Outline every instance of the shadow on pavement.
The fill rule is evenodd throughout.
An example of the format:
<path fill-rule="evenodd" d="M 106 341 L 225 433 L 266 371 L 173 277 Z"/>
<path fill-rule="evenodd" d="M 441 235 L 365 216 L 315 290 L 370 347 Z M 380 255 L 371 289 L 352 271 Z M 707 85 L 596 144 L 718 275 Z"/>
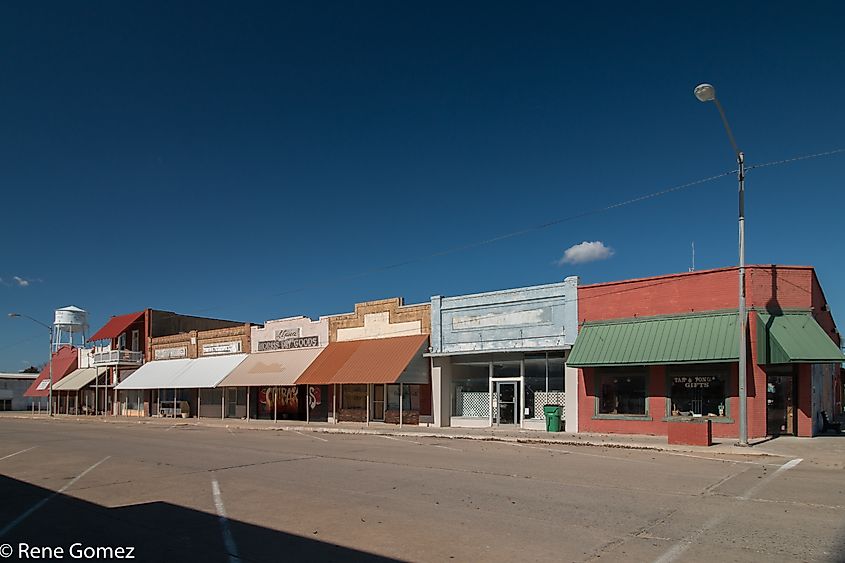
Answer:
<path fill-rule="evenodd" d="M 198 561 L 209 562 L 289 560 L 387 562 L 396 560 L 320 541 L 318 529 L 314 537 L 303 537 L 231 519 L 229 524 L 238 552 L 238 558 L 231 558 L 225 546 L 219 518 L 215 515 L 163 502 L 154 502 L 110 508 L 59 493 L 0 538 L 0 544 L 11 544 L 16 552 L 8 560 L 17 560 L 19 543 L 42 547 L 64 548 L 64 560 L 72 560 L 68 552 L 72 544 L 79 542 L 84 546 L 99 547 L 134 546 L 134 561 Z M 0 475 L 0 531 L 40 502 L 54 495 L 53 491 Z"/>

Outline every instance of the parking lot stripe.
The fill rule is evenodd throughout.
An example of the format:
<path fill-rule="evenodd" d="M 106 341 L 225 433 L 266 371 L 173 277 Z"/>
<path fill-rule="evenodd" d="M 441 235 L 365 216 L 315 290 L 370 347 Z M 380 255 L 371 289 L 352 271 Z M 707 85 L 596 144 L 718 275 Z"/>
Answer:
<path fill-rule="evenodd" d="M 229 525 L 229 521 L 226 512 L 222 497 L 221 491 L 216 477 L 212 477 L 212 489 L 214 502 L 225 546 L 230 563 L 236 563 L 240 561 L 239 552 Z"/>
<path fill-rule="evenodd" d="M 682 555 L 704 534 L 722 522 L 726 516 L 724 513 L 713 517 L 691 535 L 677 542 L 667 551 L 662 556 L 655 560 L 655 563 L 670 563 L 676 560 Z M 748 489 L 745 493 L 738 497 L 739 500 L 748 500 L 764 486 L 770 482 L 780 474 L 788 470 L 793 468 L 803 461 L 801 457 L 786 462 L 782 465 L 772 474 Z"/>
<path fill-rule="evenodd" d="M 739 497 L 742 500 L 747 500 L 750 498 L 763 487 L 780 474 L 788 470 L 793 468 L 803 461 L 803 458 L 795 458 L 783 464 L 773 473 L 766 478 L 760 481 Z"/>
<path fill-rule="evenodd" d="M 4 537 L 6 534 L 16 527 L 27 518 L 45 505 L 51 500 L 57 496 L 63 493 L 88 473 L 109 459 L 112 456 L 107 456 L 86 469 L 70 481 L 57 491 L 39 501 L 32 506 L 3 528 L 0 532 L 0 538 Z"/>
<path fill-rule="evenodd" d="M 0 461 L 10 458 L 15 456 L 32 450 L 38 447 L 34 446 L 11 454 L 9 454 L 3 457 L 0 457 Z"/>
<path fill-rule="evenodd" d="M 377 435 L 380 437 L 386 439 L 403 442 L 410 443 L 417 445 L 423 445 L 422 443 L 411 440 L 402 439 L 390 436 L 382 435 Z"/>
<path fill-rule="evenodd" d="M 299 431 L 295 430 L 293 432 L 301 436 L 311 438 L 325 442 L 328 442 L 329 440 L 317 436 L 307 435 Z"/>

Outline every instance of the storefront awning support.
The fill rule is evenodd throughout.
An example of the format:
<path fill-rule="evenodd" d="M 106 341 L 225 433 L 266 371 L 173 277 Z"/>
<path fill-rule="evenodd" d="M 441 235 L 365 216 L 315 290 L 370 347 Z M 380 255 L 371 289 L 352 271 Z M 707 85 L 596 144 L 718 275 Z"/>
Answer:
<path fill-rule="evenodd" d="M 402 428 L 403 424 L 403 402 L 404 382 L 399 384 L 400 387 L 399 392 L 400 390 L 399 397 L 399 427 Z"/>
<path fill-rule="evenodd" d="M 251 388 L 247 386 L 246 403 L 246 420 L 249 421 L 250 419 L 250 400 L 251 392 L 250 394 Z"/>
<path fill-rule="evenodd" d="M 277 422 L 277 401 L 277 387 L 273 387 L 273 400 L 274 422 Z"/>
<path fill-rule="evenodd" d="M 333 412 L 333 420 L 334 424 L 337 424 L 337 385 L 333 383 L 332 388 L 333 404 L 332 408 Z"/>

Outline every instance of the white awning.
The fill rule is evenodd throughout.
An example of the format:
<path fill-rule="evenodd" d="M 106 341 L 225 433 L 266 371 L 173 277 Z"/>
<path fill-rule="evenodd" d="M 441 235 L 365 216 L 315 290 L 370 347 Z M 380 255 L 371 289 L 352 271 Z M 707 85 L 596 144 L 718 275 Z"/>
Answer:
<path fill-rule="evenodd" d="M 96 378 L 107 372 L 107 368 L 83 368 L 78 369 L 64 377 L 53 385 L 53 391 L 78 391 L 90 383 Z"/>
<path fill-rule="evenodd" d="M 115 388 L 119 390 L 153 389 L 170 388 L 174 388 L 173 383 L 178 375 L 187 368 L 190 363 L 195 360 L 187 359 L 174 359 L 172 360 L 164 360 L 152 361 L 144 364 L 125 380 L 119 383 Z"/>
<path fill-rule="evenodd" d="M 229 355 L 188 359 L 162 360 L 152 361 L 143 365 L 115 388 L 118 390 L 157 389 L 213 388 L 247 357 L 247 353 Z"/>
<path fill-rule="evenodd" d="M 246 359 L 247 354 L 226 355 L 205 357 L 192 360 L 186 369 L 179 373 L 170 388 L 211 388 L 216 387 L 218 383 L 231 373 L 238 365 Z"/>

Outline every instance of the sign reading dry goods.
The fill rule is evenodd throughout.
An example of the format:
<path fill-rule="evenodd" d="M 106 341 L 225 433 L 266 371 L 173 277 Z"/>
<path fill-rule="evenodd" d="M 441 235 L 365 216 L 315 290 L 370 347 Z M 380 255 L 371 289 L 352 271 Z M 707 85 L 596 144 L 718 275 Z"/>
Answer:
<path fill-rule="evenodd" d="M 258 351 L 264 351 L 283 350 L 305 348 L 315 347 L 319 346 L 319 340 L 318 336 L 307 336 L 303 337 L 289 338 L 281 340 L 258 341 Z"/>
<path fill-rule="evenodd" d="M 154 356 L 156 360 L 173 359 L 183 358 L 187 357 L 187 347 L 183 346 L 179 347 L 175 347 L 156 349 L 154 352 Z"/>
<path fill-rule="evenodd" d="M 204 344 L 202 347 L 202 356 L 238 353 L 241 352 L 241 341 L 235 341 L 218 343 Z"/>
<path fill-rule="evenodd" d="M 291 328 L 287 329 L 281 329 L 276 331 L 274 340 L 258 341 L 258 351 L 269 351 L 295 349 L 315 347 L 319 346 L 319 340 L 318 336 L 301 336 L 301 328 Z"/>

